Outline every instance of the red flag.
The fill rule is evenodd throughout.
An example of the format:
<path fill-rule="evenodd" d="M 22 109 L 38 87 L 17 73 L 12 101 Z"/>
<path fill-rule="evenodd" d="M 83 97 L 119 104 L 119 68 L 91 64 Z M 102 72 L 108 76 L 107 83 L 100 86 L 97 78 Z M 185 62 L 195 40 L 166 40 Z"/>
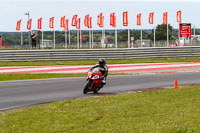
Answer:
<path fill-rule="evenodd" d="M 76 25 L 77 23 L 76 28 L 76 29 L 80 29 L 80 18 L 78 19 Z"/>
<path fill-rule="evenodd" d="M 149 24 L 153 24 L 154 23 L 153 19 L 154 15 L 154 12 L 150 12 L 152 13 L 149 13 Z"/>
<path fill-rule="evenodd" d="M 112 27 L 116 27 L 116 18 L 115 13 L 111 13 L 110 16 L 110 24 Z"/>
<path fill-rule="evenodd" d="M 169 13 L 165 12 L 163 14 L 163 24 L 168 24 L 168 14 Z"/>
<path fill-rule="evenodd" d="M 89 22 L 90 20 L 89 15 L 90 14 L 86 15 L 84 21 L 84 25 L 89 28 Z"/>
<path fill-rule="evenodd" d="M 29 19 L 29 21 L 27 23 L 27 29 L 30 30 L 31 30 L 32 20 L 33 19 Z"/>
<path fill-rule="evenodd" d="M 60 27 L 63 28 L 64 28 L 65 24 L 65 16 L 61 17 L 60 23 Z"/>
<path fill-rule="evenodd" d="M 38 19 L 38 23 L 37 27 L 38 29 L 42 29 L 42 18 L 40 18 Z"/>
<path fill-rule="evenodd" d="M 50 29 L 54 29 L 54 17 L 51 17 L 49 21 L 49 27 Z"/>
<path fill-rule="evenodd" d="M 0 35 L 0 47 L 2 47 L 2 37 Z"/>
<path fill-rule="evenodd" d="M 68 28 L 69 20 L 70 19 L 66 19 L 64 24 L 64 28 L 67 32 L 69 28 L 69 26 Z"/>
<path fill-rule="evenodd" d="M 92 17 L 90 17 L 89 23 L 89 27 L 87 28 L 92 28 Z"/>
<path fill-rule="evenodd" d="M 104 27 L 104 23 L 102 22 L 104 22 L 104 18 L 103 13 L 101 13 L 98 15 L 97 24 L 98 25 L 100 26 L 98 27 Z"/>
<path fill-rule="evenodd" d="M 20 31 L 21 21 L 22 20 L 18 20 L 17 23 L 16 30 L 19 31 Z"/>
<path fill-rule="evenodd" d="M 71 25 L 73 26 L 77 26 L 77 19 L 78 15 L 74 15 L 72 19 L 72 21 Z"/>
<path fill-rule="evenodd" d="M 140 26 L 141 26 L 141 13 L 139 14 L 137 14 L 137 25 Z"/>
<path fill-rule="evenodd" d="M 128 11 L 124 12 L 123 13 L 123 26 L 128 26 Z"/>
<path fill-rule="evenodd" d="M 180 9 L 177 13 L 177 22 L 180 23 L 181 23 L 181 11 Z"/>

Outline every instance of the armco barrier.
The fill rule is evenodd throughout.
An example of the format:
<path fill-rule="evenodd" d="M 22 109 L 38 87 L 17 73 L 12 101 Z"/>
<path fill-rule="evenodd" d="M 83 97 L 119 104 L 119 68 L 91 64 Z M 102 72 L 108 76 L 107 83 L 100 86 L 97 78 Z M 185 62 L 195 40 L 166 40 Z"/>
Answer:
<path fill-rule="evenodd" d="M 7 51 L 9 50 L 4 50 L 0 51 L 0 61 L 53 61 L 57 60 L 61 61 L 68 60 L 89 60 L 102 58 L 111 59 L 133 59 L 154 58 L 175 57 L 200 57 L 200 47 L 177 47 L 165 48 L 162 47 L 158 48 L 142 48 L 122 49 L 93 49 L 91 50 L 87 49 L 73 50 L 75 49 L 67 50 L 17 50 L 13 50 Z"/>

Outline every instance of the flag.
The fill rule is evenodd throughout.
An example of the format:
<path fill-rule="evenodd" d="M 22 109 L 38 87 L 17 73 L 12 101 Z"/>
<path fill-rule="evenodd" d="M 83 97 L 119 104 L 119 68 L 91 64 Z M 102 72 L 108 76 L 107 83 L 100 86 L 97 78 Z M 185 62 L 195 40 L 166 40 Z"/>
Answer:
<path fill-rule="evenodd" d="M 51 17 L 49 20 L 49 27 L 50 29 L 54 29 L 54 17 Z"/>
<path fill-rule="evenodd" d="M 17 23 L 16 30 L 19 31 L 20 31 L 21 21 L 22 20 L 18 20 Z"/>
<path fill-rule="evenodd" d="M 81 18 L 77 19 L 76 25 L 76 29 L 80 29 L 80 19 Z"/>
<path fill-rule="evenodd" d="M 168 14 L 169 13 L 165 12 L 163 14 L 163 24 L 168 24 Z"/>
<path fill-rule="evenodd" d="M 38 19 L 38 23 L 37 27 L 38 29 L 42 29 L 42 18 L 40 18 Z"/>
<path fill-rule="evenodd" d="M 90 17 L 89 19 L 89 14 L 85 16 L 84 23 L 85 27 L 88 27 L 89 29 L 89 21 Z"/>
<path fill-rule="evenodd" d="M 72 19 L 72 21 L 71 25 L 73 26 L 77 26 L 77 19 L 78 15 L 74 15 Z"/>
<path fill-rule="evenodd" d="M 110 24 L 112 27 L 116 27 L 116 18 L 115 13 L 111 13 L 110 16 Z"/>
<path fill-rule="evenodd" d="M 154 18 L 154 12 L 150 12 L 152 13 L 149 13 L 149 24 L 153 24 L 154 23 L 153 19 L 154 21 L 153 16 Z"/>
<path fill-rule="evenodd" d="M 31 30 L 32 20 L 33 19 L 29 19 L 27 23 L 27 29 L 30 30 Z"/>
<path fill-rule="evenodd" d="M 128 11 L 124 12 L 123 13 L 123 26 L 128 26 Z"/>
<path fill-rule="evenodd" d="M 181 11 L 180 9 L 177 13 L 177 22 L 180 23 L 181 23 Z"/>
<path fill-rule="evenodd" d="M 137 25 L 140 26 L 141 26 L 141 13 L 139 14 L 137 14 Z"/>
<path fill-rule="evenodd" d="M 68 23 L 69 25 L 69 19 L 66 19 L 64 24 L 64 28 L 67 32 L 69 28 Z"/>
<path fill-rule="evenodd" d="M 100 13 L 98 16 L 97 21 L 97 25 L 100 27 L 104 27 L 104 18 L 103 13 Z"/>
<path fill-rule="evenodd" d="M 65 27 L 65 16 L 64 16 L 62 17 L 61 18 L 60 23 L 60 27 L 63 28 Z"/>
<path fill-rule="evenodd" d="M 89 23 L 89 27 L 87 28 L 92 28 L 92 17 L 90 17 Z"/>

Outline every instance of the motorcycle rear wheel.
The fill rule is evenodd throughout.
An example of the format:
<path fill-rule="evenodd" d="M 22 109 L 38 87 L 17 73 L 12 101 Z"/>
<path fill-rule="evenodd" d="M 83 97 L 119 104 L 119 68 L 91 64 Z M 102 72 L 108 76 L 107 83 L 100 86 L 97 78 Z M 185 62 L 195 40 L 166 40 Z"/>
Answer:
<path fill-rule="evenodd" d="M 84 88 L 83 93 L 86 94 L 88 93 L 88 90 L 90 90 L 92 86 L 93 82 L 92 80 L 88 80 Z"/>

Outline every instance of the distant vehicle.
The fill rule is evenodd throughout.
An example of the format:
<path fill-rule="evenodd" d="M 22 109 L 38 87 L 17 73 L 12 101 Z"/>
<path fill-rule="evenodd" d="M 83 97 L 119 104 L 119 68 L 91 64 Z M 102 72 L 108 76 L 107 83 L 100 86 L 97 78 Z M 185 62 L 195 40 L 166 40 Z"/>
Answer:
<path fill-rule="evenodd" d="M 103 76 L 100 70 L 102 68 L 98 67 L 88 72 L 88 75 L 86 83 L 84 87 L 83 93 L 86 94 L 89 92 L 98 93 L 98 91 L 102 88 L 101 85 L 101 80 L 103 77 Z"/>

